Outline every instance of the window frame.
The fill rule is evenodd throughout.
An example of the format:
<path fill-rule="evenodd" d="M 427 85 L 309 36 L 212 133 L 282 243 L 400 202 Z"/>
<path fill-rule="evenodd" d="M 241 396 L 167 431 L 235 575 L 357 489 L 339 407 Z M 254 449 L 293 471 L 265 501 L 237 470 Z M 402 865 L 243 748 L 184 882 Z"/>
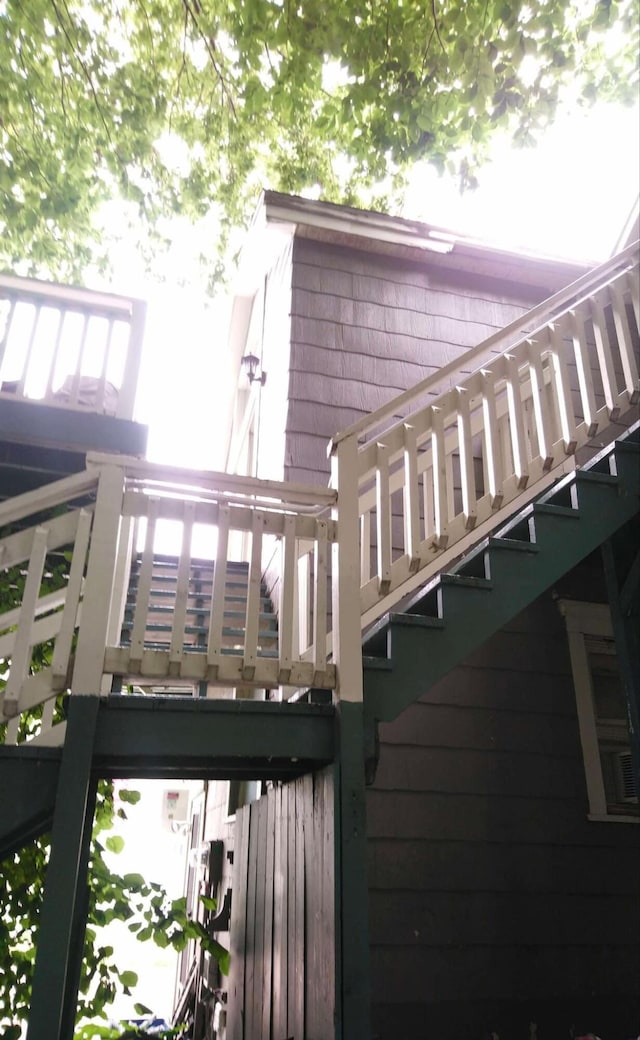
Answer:
<path fill-rule="evenodd" d="M 560 599 L 558 605 L 566 624 L 582 751 L 589 807 L 588 819 L 596 822 L 640 823 L 640 816 L 636 814 L 614 813 L 609 811 L 604 782 L 601 758 L 602 739 L 599 735 L 588 652 L 588 639 L 598 637 L 615 641 L 609 604 Z"/>

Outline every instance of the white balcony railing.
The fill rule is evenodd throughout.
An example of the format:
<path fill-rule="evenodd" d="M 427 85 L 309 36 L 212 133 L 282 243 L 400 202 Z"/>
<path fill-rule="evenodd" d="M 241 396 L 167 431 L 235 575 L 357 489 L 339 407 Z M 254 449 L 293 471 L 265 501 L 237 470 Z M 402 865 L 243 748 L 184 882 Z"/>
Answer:
<path fill-rule="evenodd" d="M 330 491 L 164 467 L 117 456 L 91 456 L 88 471 L 0 504 L 0 529 L 4 530 L 0 560 L 4 582 L 15 591 L 15 601 L 0 616 L 0 659 L 10 663 L 2 700 L 2 714 L 8 722 L 8 743 L 18 740 L 22 713 L 42 703 L 45 713 L 36 740 L 47 743 L 61 739 L 65 726 L 54 724 L 54 702 L 59 692 L 101 693 L 126 684 L 196 693 L 215 687 L 336 687 L 336 668 L 327 658 L 329 548 L 335 536 L 335 524 L 326 515 L 336 496 Z M 245 564 L 228 562 L 240 556 L 243 544 L 249 547 Z M 36 658 L 44 668 L 32 669 Z"/>
<path fill-rule="evenodd" d="M 29 279 L 0 275 L 0 407 L 3 399 L 25 399 L 67 409 L 112 415 L 124 419 L 132 419 L 139 372 L 146 305 L 142 301 Z"/>

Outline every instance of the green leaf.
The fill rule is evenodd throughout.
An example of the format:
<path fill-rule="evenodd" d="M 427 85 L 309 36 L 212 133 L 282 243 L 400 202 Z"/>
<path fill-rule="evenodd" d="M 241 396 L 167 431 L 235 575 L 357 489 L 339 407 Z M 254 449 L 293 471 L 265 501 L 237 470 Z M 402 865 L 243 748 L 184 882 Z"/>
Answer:
<path fill-rule="evenodd" d="M 118 835 L 114 835 L 107 838 L 105 844 L 107 849 L 112 853 L 119 854 L 123 850 L 125 843 L 123 838 Z"/>
<path fill-rule="evenodd" d="M 129 988 L 135 987 L 138 982 L 138 976 L 136 972 L 131 970 L 126 970 L 119 973 L 119 978 L 120 982 L 124 987 Z"/>
<path fill-rule="evenodd" d="M 137 1002 L 133 1004 L 136 1014 L 141 1015 L 149 1015 L 153 1013 L 151 1009 L 142 1003 Z"/>

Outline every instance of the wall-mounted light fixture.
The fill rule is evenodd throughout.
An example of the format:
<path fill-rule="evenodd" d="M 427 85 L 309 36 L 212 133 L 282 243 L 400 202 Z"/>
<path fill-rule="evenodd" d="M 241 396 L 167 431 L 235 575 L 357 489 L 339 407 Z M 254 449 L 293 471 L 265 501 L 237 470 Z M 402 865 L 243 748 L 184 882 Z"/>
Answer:
<path fill-rule="evenodd" d="M 266 374 L 263 370 L 258 375 L 258 370 L 260 366 L 260 359 L 256 356 L 250 353 L 242 357 L 241 363 L 250 384 L 257 380 L 263 387 L 266 380 Z"/>

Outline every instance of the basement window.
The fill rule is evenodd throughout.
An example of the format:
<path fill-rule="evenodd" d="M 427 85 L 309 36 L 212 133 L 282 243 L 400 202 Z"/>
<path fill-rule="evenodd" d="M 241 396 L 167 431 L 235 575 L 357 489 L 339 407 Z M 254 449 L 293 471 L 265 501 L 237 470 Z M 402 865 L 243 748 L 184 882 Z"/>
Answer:
<path fill-rule="evenodd" d="M 610 613 L 608 605 L 560 599 L 559 606 L 567 627 L 589 806 L 589 819 L 600 821 L 640 822 L 640 813 L 635 778 L 632 763 L 626 700 L 618 663 Z"/>

